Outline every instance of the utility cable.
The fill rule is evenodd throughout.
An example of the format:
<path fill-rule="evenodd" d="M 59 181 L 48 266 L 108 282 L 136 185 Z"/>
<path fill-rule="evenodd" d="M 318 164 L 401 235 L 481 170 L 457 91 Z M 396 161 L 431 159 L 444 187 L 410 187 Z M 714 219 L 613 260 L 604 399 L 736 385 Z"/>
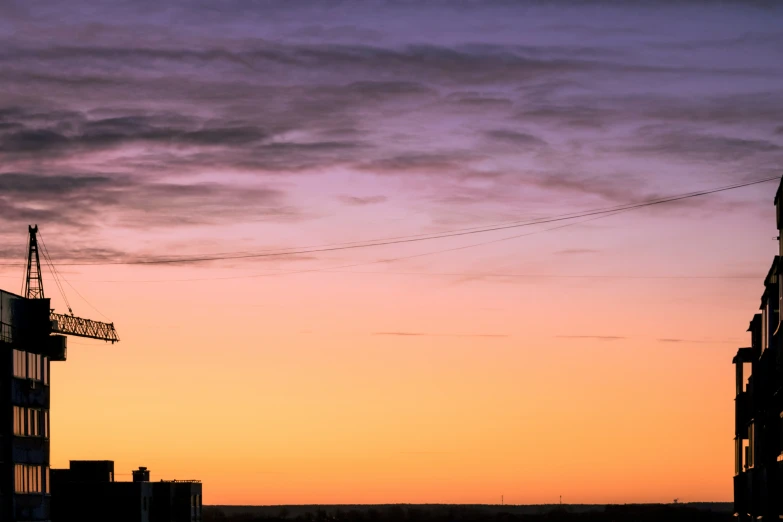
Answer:
<path fill-rule="evenodd" d="M 66 284 L 72 288 L 76 293 L 88 306 L 94 310 L 100 315 L 109 321 L 110 318 L 103 313 L 88 301 L 67 279 L 63 278 Z"/>
<path fill-rule="evenodd" d="M 242 279 L 321 272 L 327 272 L 331 271 L 383 263 L 394 262 L 472 248 L 506 241 L 532 235 L 544 233 L 582 224 L 586 222 L 609 217 L 615 214 L 598 216 L 578 222 L 561 225 L 545 229 L 472 244 L 409 255 L 390 258 L 384 258 L 368 261 L 337 266 L 268 273 L 219 277 L 195 278 L 144 280 L 136 280 L 132 282 L 146 283 L 169 282 L 186 282 Z M 115 283 L 129 282 L 121 280 L 92 281 L 94 282 Z"/>
<path fill-rule="evenodd" d="M 558 226 L 545 229 L 462 246 L 391 258 L 385 258 L 346 265 L 270 273 L 220 277 L 147 280 L 138 280 L 134 282 L 152 283 L 157 282 L 181 282 L 240 279 L 320 272 L 337 271 L 348 268 L 410 259 L 443 253 L 467 249 L 506 241 L 532 235 L 554 231 L 565 228 L 635 210 L 643 207 L 720 192 L 771 181 L 779 179 L 775 177 L 741 184 L 661 199 L 650 202 L 630 205 L 610 211 L 596 211 L 588 213 L 591 217 L 578 222 Z M 108 280 L 99 282 L 126 282 L 121 280 Z M 558 218 L 551 218 L 548 222 L 565 220 Z"/>
<path fill-rule="evenodd" d="M 592 218 L 577 222 L 524 234 L 515 235 L 504 238 L 451 248 L 393 258 L 386 258 L 377 260 L 346 265 L 281 272 L 221 277 L 179 279 L 139 280 L 133 281 L 142 283 L 165 282 L 183 282 L 194 281 L 239 279 L 318 272 L 344 269 L 373 264 L 403 260 L 476 247 L 509 240 L 530 235 L 552 231 L 572 226 L 649 206 L 735 189 L 771 181 L 779 179 L 776 177 L 724 187 L 660 199 L 637 204 L 627 205 L 619 209 L 595 211 L 584 213 L 585 216 L 592 216 Z M 536 224 L 547 222 L 560 221 L 567 219 L 577 219 L 575 217 L 567 218 L 550 218 L 549 220 L 537 222 Z M 96 281 L 97 282 L 126 282 L 121 280 Z M 513 228 L 511 225 L 493 230 Z M 378 243 L 366 246 L 378 246 Z"/>
<path fill-rule="evenodd" d="M 61 263 L 60 266 L 144 265 L 174 264 L 206 262 L 220 260 L 229 260 L 274 257 L 375 247 L 440 239 L 525 227 L 601 215 L 610 215 L 617 212 L 623 212 L 737 189 L 779 180 L 778 176 L 764 179 L 678 195 L 608 208 L 569 214 L 531 221 L 519 222 L 482 228 L 465 229 L 421 236 L 401 236 L 395 239 L 375 240 L 353 244 L 346 244 L 316 248 L 293 249 L 277 252 L 261 252 L 232 255 L 201 255 L 177 258 L 151 259 L 139 259 L 131 261 L 111 261 L 91 263 Z"/>
<path fill-rule="evenodd" d="M 288 249 L 268 250 L 263 251 L 181 256 L 162 258 L 139 259 L 127 261 L 86 262 L 60 263 L 61 266 L 147 265 L 196 263 L 213 261 L 275 257 L 365 248 L 424 241 L 484 233 L 508 229 L 532 226 L 618 212 L 638 209 L 746 187 L 763 183 L 780 180 L 777 176 L 731 185 L 718 188 L 687 193 L 635 203 L 576 213 L 565 214 L 536 220 L 510 222 L 502 224 L 453 230 L 446 232 L 395 237 L 311 247 L 293 247 Z"/>

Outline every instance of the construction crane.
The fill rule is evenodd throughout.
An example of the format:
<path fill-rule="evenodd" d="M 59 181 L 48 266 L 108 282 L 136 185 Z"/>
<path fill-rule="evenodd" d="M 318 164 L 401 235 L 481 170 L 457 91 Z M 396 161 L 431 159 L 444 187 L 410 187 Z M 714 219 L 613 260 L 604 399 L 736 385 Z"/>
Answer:
<path fill-rule="evenodd" d="M 114 343 L 120 340 L 113 324 L 86 319 L 74 316 L 69 306 L 69 315 L 55 313 L 53 309 L 49 311 L 52 333 L 83 337 L 101 340 Z M 28 299 L 45 299 L 41 270 L 38 237 L 38 225 L 30 225 L 29 230 L 28 251 L 23 295 Z M 43 245 L 45 257 L 49 262 L 53 277 L 56 283 L 65 297 L 57 272 Z"/>

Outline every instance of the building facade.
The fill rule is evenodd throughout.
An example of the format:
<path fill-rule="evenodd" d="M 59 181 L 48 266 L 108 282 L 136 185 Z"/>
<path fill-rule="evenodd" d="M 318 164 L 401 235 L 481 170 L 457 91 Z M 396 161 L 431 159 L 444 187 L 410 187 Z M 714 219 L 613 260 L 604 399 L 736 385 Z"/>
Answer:
<path fill-rule="evenodd" d="M 783 299 L 783 283 L 781 279 L 781 268 L 783 256 L 783 241 L 780 236 L 783 229 L 783 181 L 774 198 L 776 208 L 779 250 L 773 261 L 765 279 L 759 312 L 753 316 L 748 329 L 751 339 L 751 346 L 739 349 L 734 359 L 736 387 L 735 406 L 735 440 L 734 512 L 738 520 L 778 520 L 783 518 L 783 347 L 783 333 L 780 310 Z"/>
<path fill-rule="evenodd" d="M 53 343 L 61 343 L 64 351 L 64 338 L 50 337 L 49 299 L 28 299 L 0 290 L 0 419 L 0 519 L 12 521 L 50 521 L 50 489 L 49 485 L 50 433 L 49 413 L 50 397 L 50 365 Z"/>

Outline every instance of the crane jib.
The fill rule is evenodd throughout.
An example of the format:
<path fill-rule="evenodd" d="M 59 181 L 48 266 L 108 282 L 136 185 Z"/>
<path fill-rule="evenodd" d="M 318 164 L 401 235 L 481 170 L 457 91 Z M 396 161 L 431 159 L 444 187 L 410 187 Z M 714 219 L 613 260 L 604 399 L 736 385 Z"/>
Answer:
<path fill-rule="evenodd" d="M 52 333 L 56 333 L 102 340 L 113 343 L 119 341 L 119 337 L 115 329 L 113 324 L 90 320 L 69 315 L 52 313 L 51 312 L 50 317 L 52 328 Z"/>

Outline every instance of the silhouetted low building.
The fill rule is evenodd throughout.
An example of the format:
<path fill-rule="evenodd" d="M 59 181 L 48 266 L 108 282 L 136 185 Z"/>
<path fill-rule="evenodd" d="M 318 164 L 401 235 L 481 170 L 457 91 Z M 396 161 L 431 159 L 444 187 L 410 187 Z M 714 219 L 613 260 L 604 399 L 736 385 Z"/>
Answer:
<path fill-rule="evenodd" d="M 114 461 L 70 461 L 70 469 L 52 469 L 51 474 L 51 522 L 69 521 L 96 522 L 100 521 L 133 522 L 200 522 L 202 507 L 202 485 L 198 480 L 150 482 L 150 471 L 143 467 L 133 471 L 133 482 L 119 482 L 114 480 Z"/>
<path fill-rule="evenodd" d="M 736 367 L 734 512 L 738 520 L 783 520 L 783 349 L 781 345 L 783 335 L 780 310 L 783 299 L 783 283 L 781 279 L 781 261 L 783 254 L 783 241 L 780 237 L 783 226 L 783 181 L 777 191 L 774 202 L 776 206 L 779 250 L 765 279 L 760 308 L 761 312 L 753 317 L 748 330 L 751 334 L 751 346 L 739 349 L 733 361 Z"/>

